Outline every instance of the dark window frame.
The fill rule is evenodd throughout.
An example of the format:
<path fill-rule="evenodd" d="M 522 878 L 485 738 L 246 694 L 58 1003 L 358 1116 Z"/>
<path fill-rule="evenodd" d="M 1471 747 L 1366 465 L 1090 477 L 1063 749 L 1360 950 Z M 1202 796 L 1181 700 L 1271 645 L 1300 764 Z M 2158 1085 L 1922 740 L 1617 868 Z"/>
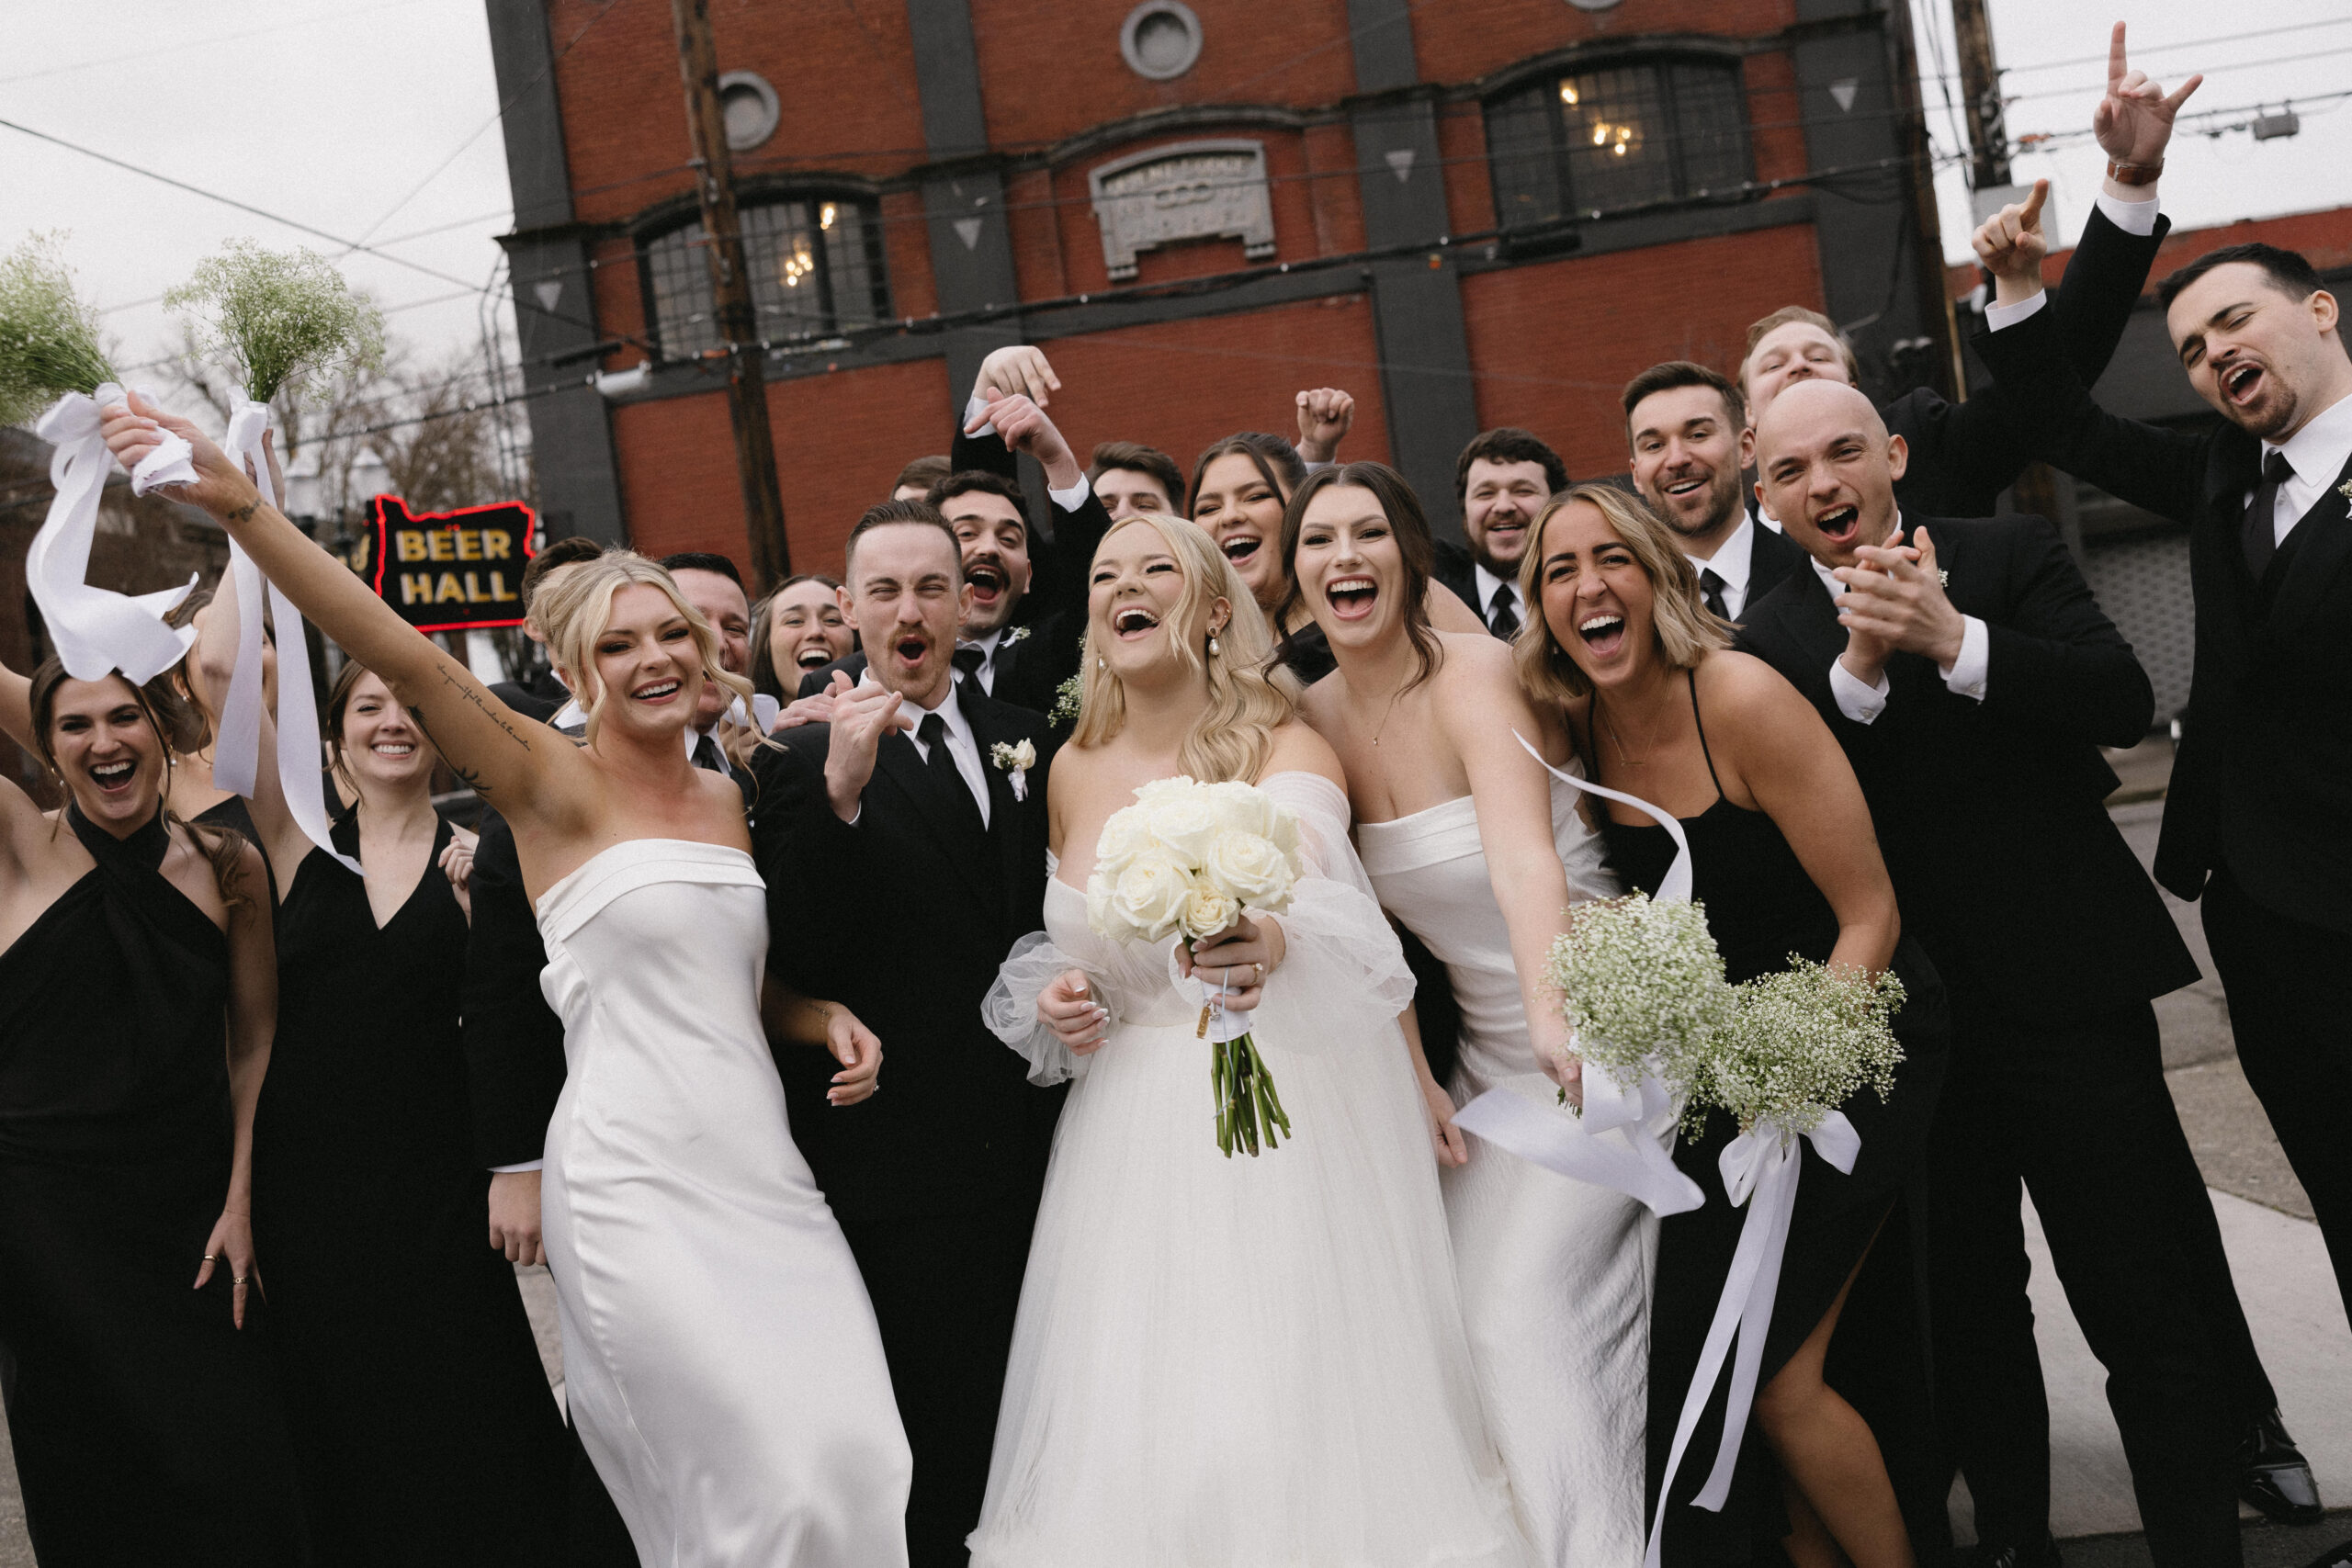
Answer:
<path fill-rule="evenodd" d="M 880 201 L 868 191 L 796 186 L 746 192 L 738 198 L 762 339 L 770 342 L 814 342 L 893 319 Z M 641 227 L 633 237 L 645 331 L 662 363 L 691 362 L 722 344 L 716 323 L 714 292 L 699 238 L 703 222 L 699 209 L 690 206 Z M 762 286 L 762 268 L 774 265 L 786 238 L 801 231 L 815 239 L 808 251 L 818 311 L 790 315 L 780 313 L 761 296 L 775 292 Z M 828 203 L 842 213 L 854 213 L 856 234 L 837 245 L 827 241 L 820 215 Z M 843 279 L 844 261 L 835 251 L 852 246 L 859 253 L 848 268 L 866 273 L 862 291 L 854 276 Z M 763 216 L 787 212 L 796 206 L 803 210 L 800 222 L 776 221 L 763 229 Z M 683 287 L 689 306 L 682 319 L 662 308 Z M 861 297 L 844 300 L 843 289 Z"/>
<path fill-rule="evenodd" d="M 1506 232 L 1589 221 L 1593 212 L 1611 209 L 1579 197 L 1576 166 L 1581 152 L 1571 147 L 1560 95 L 1564 83 L 1620 72 L 1649 72 L 1648 90 L 1664 123 L 1665 188 L 1636 205 L 1682 200 L 1754 181 L 1755 151 L 1740 56 L 1696 47 L 1629 51 L 1554 60 L 1512 72 L 1506 85 L 1483 99 L 1490 188 L 1498 226 Z M 1695 179 L 1690 170 L 1702 142 L 1728 136 L 1734 141 L 1729 162 L 1739 170 L 1737 181 Z M 1724 123 L 1691 124 L 1703 108 L 1691 92 L 1696 73 L 1705 73 L 1719 101 L 1728 101 L 1732 112 Z M 1549 208 L 1517 216 L 1520 197 L 1548 186 Z M 1543 128 L 1540 138 L 1531 133 L 1539 119 Z"/>

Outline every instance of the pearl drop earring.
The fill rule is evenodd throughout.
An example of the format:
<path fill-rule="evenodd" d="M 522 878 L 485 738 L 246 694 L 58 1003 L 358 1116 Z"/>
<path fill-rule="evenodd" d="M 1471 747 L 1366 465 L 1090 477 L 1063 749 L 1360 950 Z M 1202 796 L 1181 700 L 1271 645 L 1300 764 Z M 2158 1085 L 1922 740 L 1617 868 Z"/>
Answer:
<path fill-rule="evenodd" d="M 1220 645 L 1216 635 L 1212 631 L 1207 642 L 1207 653 L 1213 657 L 1218 656 L 1221 652 Z"/>

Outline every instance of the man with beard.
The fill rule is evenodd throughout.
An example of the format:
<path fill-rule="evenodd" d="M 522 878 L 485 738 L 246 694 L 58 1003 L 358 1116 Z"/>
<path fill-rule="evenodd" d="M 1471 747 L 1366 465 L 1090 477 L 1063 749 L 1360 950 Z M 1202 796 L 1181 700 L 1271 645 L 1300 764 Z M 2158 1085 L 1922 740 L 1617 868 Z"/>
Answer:
<path fill-rule="evenodd" d="M 1759 600 L 1807 559 L 1804 550 L 1749 517 L 1744 504 L 1743 469 L 1753 461 L 1753 443 L 1740 393 L 1726 378 L 1694 362 L 1672 361 L 1649 367 L 1629 382 L 1623 394 L 1635 489 L 1679 539 L 1683 552 L 1697 569 L 1707 608 L 1725 620 L 1737 621 L 1747 604 Z"/>
<path fill-rule="evenodd" d="M 1041 926 L 1046 869 L 1046 773 L 1053 744 L 1044 719 L 952 676 L 959 617 L 970 615 L 958 541 L 936 511 L 921 502 L 888 502 L 868 510 L 848 539 L 845 605 L 874 660 L 858 686 L 836 681 L 831 721 L 787 729 L 753 757 L 762 784 L 752 834 L 776 934 L 770 964 L 780 977 L 821 985 L 871 1027 L 888 1053 L 884 1092 L 852 1109 L 828 1105 L 822 1060 L 786 1066 L 793 1130 L 854 1253 L 873 1302 L 915 1466 L 907 1525 L 911 1568 L 962 1568 L 965 1536 L 978 1522 L 1028 1246 L 1061 1092 L 1029 1086 L 1025 1063 L 984 1027 L 980 1004 L 1012 943 Z"/>
<path fill-rule="evenodd" d="M 1482 433 L 1464 448 L 1457 460 L 1457 488 L 1469 548 L 1441 541 L 1432 576 L 1464 601 L 1495 636 L 1509 641 L 1524 623 L 1528 612 L 1518 588 L 1518 572 L 1533 521 L 1552 494 L 1566 489 L 1570 480 L 1564 462 L 1551 447 L 1524 428 L 1502 427 Z"/>
<path fill-rule="evenodd" d="M 1978 340 L 1988 364 L 2032 406 L 2047 461 L 2188 527 L 2196 615 L 2194 669 L 2155 858 L 2157 878 L 2181 899 L 2199 901 L 2210 948 L 2225 989 L 2239 1059 L 2312 1202 L 2348 1310 L 2352 1310 L 2352 1167 L 2344 1145 L 2352 1113 L 2352 378 L 2336 301 L 2305 256 L 2256 243 L 2211 251 L 2159 285 L 2168 329 L 2193 389 L 2227 421 L 2219 427 L 2176 431 L 2116 417 L 2098 408 L 2054 343 L 2030 270 L 2002 299 L 2014 319 Z M 2012 211 L 1989 221 L 1978 243 L 2039 256 L 2040 232 Z M 2352 1562 L 2352 1541 L 2321 1561 Z"/>
<path fill-rule="evenodd" d="M 727 556 L 707 552 L 679 552 L 662 558 L 660 564 L 672 573 L 686 601 L 704 615 L 716 637 L 721 669 L 748 677 L 751 668 L 751 626 L 749 600 L 736 566 Z M 715 682 L 706 682 L 695 715 L 687 730 L 691 756 L 697 766 L 735 777 L 740 786 L 748 786 L 750 777 L 732 763 L 719 727 L 736 698 Z"/>

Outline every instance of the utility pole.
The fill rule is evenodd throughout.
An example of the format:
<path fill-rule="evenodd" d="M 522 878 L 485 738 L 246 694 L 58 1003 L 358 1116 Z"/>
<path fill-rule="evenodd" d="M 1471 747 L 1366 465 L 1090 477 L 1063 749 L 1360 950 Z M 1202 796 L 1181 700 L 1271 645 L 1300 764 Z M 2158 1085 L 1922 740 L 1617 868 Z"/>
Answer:
<path fill-rule="evenodd" d="M 2011 176 L 2004 109 L 1985 0 L 1950 0 L 1972 155 L 1971 189 L 1983 190 L 2009 185 Z"/>
<path fill-rule="evenodd" d="M 1917 237 L 1917 299 L 1927 342 L 1916 364 L 1925 384 L 1950 399 L 1964 396 L 1958 330 L 1945 282 L 1943 250 L 1930 145 L 1920 88 L 1917 50 L 1907 0 L 1900 0 L 1889 8 L 1889 43 L 1894 55 L 1891 85 L 1897 109 L 1896 139 L 1904 155 L 1903 184 Z"/>
<path fill-rule="evenodd" d="M 707 0 L 672 0 L 708 260 L 714 288 L 717 324 L 729 362 L 728 400 L 757 592 L 766 592 L 791 574 L 790 555 L 764 391 L 763 359 L 731 176 L 731 157 L 718 91 L 718 69 Z"/>

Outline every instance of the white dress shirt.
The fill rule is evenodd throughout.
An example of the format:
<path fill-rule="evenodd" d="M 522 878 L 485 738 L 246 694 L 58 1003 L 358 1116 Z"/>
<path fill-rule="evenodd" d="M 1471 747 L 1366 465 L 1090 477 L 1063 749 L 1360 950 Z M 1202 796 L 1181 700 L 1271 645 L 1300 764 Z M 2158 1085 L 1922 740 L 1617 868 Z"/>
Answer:
<path fill-rule="evenodd" d="M 983 691 L 992 696 L 997 669 L 997 655 L 1005 645 L 1011 628 L 1001 627 L 980 637 L 958 639 L 957 651 L 972 649 L 980 649 L 982 656 L 980 663 L 972 673 L 979 682 Z"/>
<path fill-rule="evenodd" d="M 2273 451 L 2283 453 L 2294 473 L 2280 484 L 2273 516 L 2274 543 L 2282 543 L 2300 520 L 2338 480 L 2347 461 L 2352 459 L 2352 397 L 2346 397 L 2313 417 L 2285 444 L 2261 443 L 2265 462 Z M 2249 489 L 2246 503 L 2251 504 L 2254 491 Z"/>
<path fill-rule="evenodd" d="M 1713 558 L 1686 557 L 1699 572 L 1713 571 L 1724 585 L 1722 593 L 1728 619 L 1736 621 L 1742 615 L 1748 592 L 1757 521 L 1745 515 L 1740 524 L 1717 549 Z"/>
<path fill-rule="evenodd" d="M 1509 602 L 1523 626 L 1527 619 L 1527 613 L 1516 578 L 1507 580 L 1497 576 L 1482 563 L 1474 562 L 1475 581 L 1478 596 L 1477 602 L 1470 607 L 1482 622 L 1491 626 L 1495 595 L 1498 589 L 1509 589 Z"/>
<path fill-rule="evenodd" d="M 951 759 L 975 797 L 984 827 L 990 821 L 990 806 L 987 780 L 977 738 L 955 698 L 955 684 L 951 679 L 936 706 L 925 709 L 910 699 L 903 701 L 896 722 L 908 732 L 908 739 L 926 765 L 930 760 L 929 748 L 918 734 L 922 716 L 936 713 L 943 721 Z M 860 686 L 879 686 L 870 668 L 861 676 Z M 854 828 L 862 817 L 862 801 L 858 814 L 849 820 Z"/>
<path fill-rule="evenodd" d="M 2143 237 L 2153 234 L 2161 204 L 2154 195 L 2137 201 L 2123 201 L 2102 191 L 2097 200 L 2097 206 L 2120 231 Z M 2012 304 L 1988 303 L 1984 311 L 1987 329 L 1996 332 L 2030 317 L 2046 304 L 2046 290 L 2037 290 L 2031 297 Z"/>
<path fill-rule="evenodd" d="M 1973 615 L 1964 615 L 1962 647 L 1951 666 L 1939 666 L 1948 690 L 1981 703 L 1985 697 L 1989 659 L 1989 634 L 1985 623 Z M 1831 692 L 1841 713 L 1852 722 L 1869 726 L 1885 710 L 1892 689 L 1883 670 L 1875 684 L 1866 684 L 1838 659 L 1833 659 L 1830 672 Z M 1848 588 L 1815 558 L 1808 561 L 1834 600 Z M 1895 522 L 1898 534 L 1902 527 L 1899 513 Z"/>

